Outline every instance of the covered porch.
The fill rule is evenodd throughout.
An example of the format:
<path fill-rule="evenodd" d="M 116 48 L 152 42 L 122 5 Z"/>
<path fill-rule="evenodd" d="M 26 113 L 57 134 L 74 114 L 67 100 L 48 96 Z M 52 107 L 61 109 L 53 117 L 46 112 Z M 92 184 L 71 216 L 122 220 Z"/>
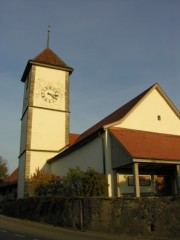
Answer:
<path fill-rule="evenodd" d="M 147 162 L 138 162 L 134 161 L 132 164 L 115 169 L 114 170 L 116 178 L 115 179 L 116 183 L 115 184 L 116 188 L 115 191 L 116 196 L 133 196 L 137 197 L 146 196 L 171 196 L 180 194 L 180 187 L 179 183 L 180 175 L 180 166 L 176 163 L 172 164 L 172 163 L 155 162 L 155 159 L 153 163 Z"/>
<path fill-rule="evenodd" d="M 111 154 L 112 168 L 114 172 L 114 195 L 119 196 L 133 196 L 137 197 L 144 196 L 170 196 L 180 194 L 180 136 L 165 134 L 141 131 L 121 128 L 113 128 L 109 129 L 111 141 Z"/>

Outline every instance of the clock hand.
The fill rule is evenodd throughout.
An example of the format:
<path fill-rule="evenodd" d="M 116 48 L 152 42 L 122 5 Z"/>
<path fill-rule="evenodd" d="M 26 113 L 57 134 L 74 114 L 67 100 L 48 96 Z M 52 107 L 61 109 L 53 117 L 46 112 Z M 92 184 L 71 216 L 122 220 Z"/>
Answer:
<path fill-rule="evenodd" d="M 51 95 L 49 96 L 53 97 L 51 93 L 48 92 L 47 95 Z"/>
<path fill-rule="evenodd" d="M 53 94 L 48 92 L 47 95 L 50 95 L 53 99 L 54 97 L 54 95 Z"/>
<path fill-rule="evenodd" d="M 57 99 L 58 95 L 57 94 L 53 94 L 48 92 L 47 94 L 51 96 L 52 98 Z"/>

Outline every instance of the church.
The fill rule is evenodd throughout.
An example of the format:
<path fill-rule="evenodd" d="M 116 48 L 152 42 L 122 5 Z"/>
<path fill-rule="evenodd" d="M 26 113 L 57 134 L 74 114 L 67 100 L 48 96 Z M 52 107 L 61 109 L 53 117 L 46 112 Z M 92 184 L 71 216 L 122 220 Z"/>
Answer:
<path fill-rule="evenodd" d="M 21 80 L 24 85 L 24 94 L 21 121 L 21 134 L 19 160 L 18 193 L 18 198 L 28 197 L 28 180 L 37 168 L 47 171 L 60 176 L 65 176 L 69 168 L 74 168 L 78 165 L 82 171 L 86 171 L 88 167 L 93 168 L 99 172 L 103 173 L 107 176 L 109 197 L 135 196 L 136 197 L 146 196 L 175 195 L 180 194 L 180 112 L 165 93 L 159 84 L 154 84 L 134 98 L 81 134 L 74 134 L 70 132 L 70 110 L 69 112 L 70 98 L 69 87 L 71 75 L 74 69 L 66 64 L 61 58 L 48 47 L 34 58 L 28 61 Z"/>

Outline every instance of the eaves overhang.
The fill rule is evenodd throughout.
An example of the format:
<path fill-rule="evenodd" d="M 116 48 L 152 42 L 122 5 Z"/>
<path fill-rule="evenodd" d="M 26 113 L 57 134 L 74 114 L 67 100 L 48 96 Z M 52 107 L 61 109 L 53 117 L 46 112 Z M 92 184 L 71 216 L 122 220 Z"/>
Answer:
<path fill-rule="evenodd" d="M 130 154 L 134 162 L 164 163 L 175 164 L 180 164 L 180 147 L 179 149 L 180 141 L 180 135 L 174 135 L 158 133 L 144 131 L 122 128 L 114 128 L 116 127 L 109 129 L 110 134 L 116 139 L 119 144 L 119 146 L 124 147 L 123 149 Z"/>
<path fill-rule="evenodd" d="M 60 158 L 64 157 L 73 152 L 79 148 L 80 148 L 86 144 L 90 142 L 96 138 L 100 136 L 99 135 L 103 133 L 104 131 L 104 130 L 102 127 L 101 129 L 97 129 L 99 130 L 95 132 L 94 133 L 78 142 L 78 138 L 77 141 L 75 143 L 68 148 L 67 148 L 63 151 L 52 158 L 48 160 L 47 161 L 48 164 L 50 164 L 58 160 L 60 160 Z"/>
<path fill-rule="evenodd" d="M 171 100 L 159 85 L 158 84 L 158 88 L 157 86 L 156 89 L 164 99 L 169 106 L 174 112 L 179 119 L 180 119 L 180 112 L 179 111 Z"/>
<path fill-rule="evenodd" d="M 22 82 L 25 82 L 26 79 L 29 72 L 30 72 L 32 65 L 43 67 L 54 69 L 60 70 L 64 71 L 69 72 L 70 75 L 74 70 L 74 69 L 70 67 L 66 67 L 52 64 L 43 63 L 38 61 L 30 60 L 29 60 L 27 64 L 21 79 Z"/>
<path fill-rule="evenodd" d="M 178 164 L 179 166 L 180 162 L 180 158 L 179 160 L 169 159 L 151 159 L 134 157 L 133 159 L 132 159 L 134 163 L 146 163 L 161 164 L 173 164 L 177 165 Z"/>
<path fill-rule="evenodd" d="M 10 186 L 16 186 L 18 183 L 18 181 L 14 181 L 12 182 L 4 182 L 0 183 L 0 188 L 6 188 Z"/>
<path fill-rule="evenodd" d="M 179 119 L 180 119 L 180 113 L 179 111 L 174 104 L 166 94 L 163 90 L 158 83 L 156 83 L 144 92 L 145 94 L 142 93 L 142 97 L 129 109 L 124 116 L 119 119 L 115 121 L 113 121 L 104 125 L 104 128 L 107 129 L 111 127 L 115 126 L 122 123 L 122 122 L 126 120 L 126 119 L 141 103 L 154 89 L 156 89 L 158 93 L 159 93 L 169 106 Z"/>

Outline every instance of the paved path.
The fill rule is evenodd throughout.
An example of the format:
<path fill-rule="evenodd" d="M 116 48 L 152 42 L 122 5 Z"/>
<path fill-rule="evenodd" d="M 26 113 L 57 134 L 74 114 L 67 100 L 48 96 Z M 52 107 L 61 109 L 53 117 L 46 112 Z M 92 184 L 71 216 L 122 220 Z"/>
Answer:
<path fill-rule="evenodd" d="M 24 220 L 12 218 L 2 215 L 0 215 L 0 240 L 145 240 L 156 239 L 154 238 L 137 237 L 121 235 L 119 236 L 115 236 L 107 234 L 91 232 L 87 231 L 88 232 L 83 232 L 74 230 L 66 229 L 59 227 L 55 227 L 51 225 Z M 162 238 L 155 238 L 158 240 L 166 240 L 168 239 Z"/>

